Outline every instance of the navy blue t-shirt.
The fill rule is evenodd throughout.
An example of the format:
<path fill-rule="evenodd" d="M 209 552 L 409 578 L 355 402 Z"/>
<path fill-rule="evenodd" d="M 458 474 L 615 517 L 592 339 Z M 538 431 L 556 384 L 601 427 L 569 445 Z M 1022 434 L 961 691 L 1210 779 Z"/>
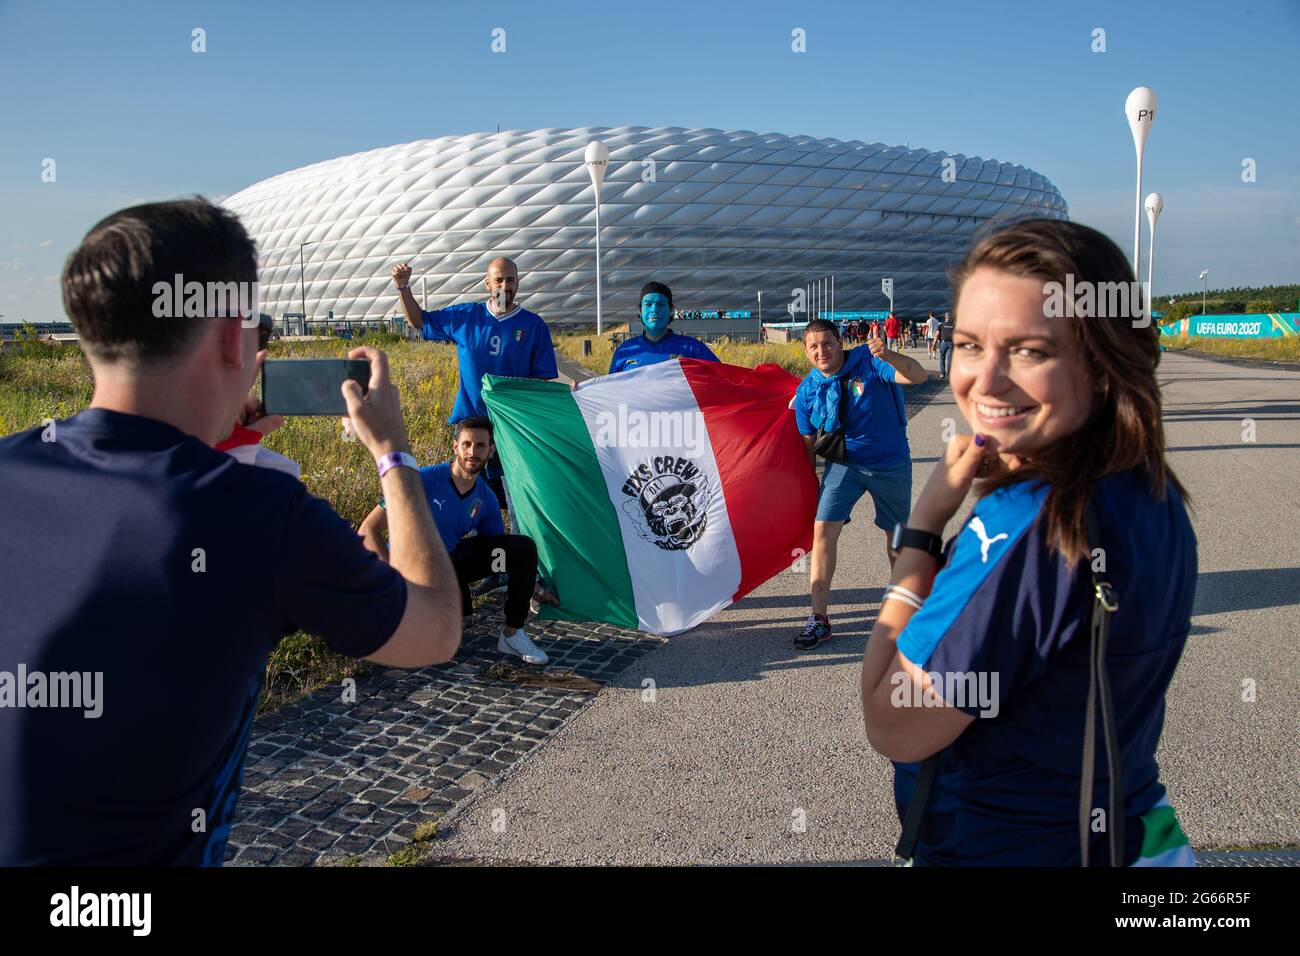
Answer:
<path fill-rule="evenodd" d="M 290 475 L 241 463 L 162 421 L 91 408 L 55 425 L 47 442 L 40 427 L 0 439 L 0 522 L 6 542 L 0 553 L 0 683 L 6 672 L 103 674 L 93 717 L 87 708 L 0 708 L 0 865 L 220 865 L 238 798 L 244 760 L 267 657 L 282 637 L 299 629 L 318 635 L 339 653 L 355 657 L 373 654 L 391 637 L 404 615 L 407 594 L 404 579 L 363 547 L 353 527 Z"/>
<path fill-rule="evenodd" d="M 424 491 L 439 534 L 449 554 L 463 538 L 471 534 L 500 535 L 505 534 L 497 497 L 480 473 L 470 491 L 462 495 L 452 481 L 450 462 L 419 468 Z"/>
<path fill-rule="evenodd" d="M 620 344 L 612 357 L 609 373 L 613 374 L 627 369 L 660 363 L 677 356 L 716 362 L 720 361 L 707 345 L 691 336 L 677 334 L 670 330 L 657 342 L 653 342 L 643 334 L 626 340 Z"/>
<path fill-rule="evenodd" d="M 918 844 L 916 862 L 921 865 L 1077 866 L 1080 770 L 1089 670 L 1089 625 L 1093 605 L 1089 566 L 1080 563 L 1073 578 L 1060 557 L 1047 548 L 1040 509 L 1048 491 L 1038 482 L 1021 482 L 983 497 L 952 543 L 929 597 L 898 637 L 898 651 L 924 671 L 944 675 L 945 698 L 976 719 L 942 755 Z M 1132 822 L 1165 796 L 1154 757 L 1165 713 L 1164 696 L 1189 633 L 1197 567 L 1196 538 L 1180 497 L 1170 483 L 1164 501 L 1155 498 L 1137 469 L 1105 477 L 1094 488 L 1101 531 L 1106 575 L 1118 594 L 1119 611 L 1111 619 L 1107 657 L 1123 760 L 1126 817 Z M 895 763 L 895 793 L 901 821 L 920 765 Z M 1109 807 L 1108 774 L 1099 718 L 1094 807 Z M 1094 863 L 1108 860 L 1102 832 L 1091 852 Z M 984 686 L 954 678 L 973 674 Z M 1127 847 L 1136 853 L 1141 835 Z"/>
<path fill-rule="evenodd" d="M 849 459 L 867 468 L 900 465 L 910 460 L 910 449 L 907 439 L 902 387 L 896 382 L 895 369 L 888 363 L 872 355 L 868 347 L 858 347 L 844 352 L 844 364 L 835 376 L 828 377 L 813 367 L 798 388 L 795 398 L 796 424 L 801 435 L 815 435 L 819 424 L 814 421 L 815 394 L 823 387 L 838 389 L 839 384 L 830 384 L 831 379 L 847 379 L 848 410 L 839 409 L 839 416 L 845 427 L 845 444 Z"/>
<path fill-rule="evenodd" d="M 460 373 L 459 389 L 448 423 L 453 424 L 469 416 L 488 417 L 486 408 L 481 398 L 481 382 L 484 374 L 522 378 L 555 379 L 558 373 L 553 344 L 547 326 L 538 315 L 518 306 L 505 316 L 499 318 L 491 313 L 484 301 L 457 304 L 443 309 L 423 312 L 423 339 L 456 343 Z"/>

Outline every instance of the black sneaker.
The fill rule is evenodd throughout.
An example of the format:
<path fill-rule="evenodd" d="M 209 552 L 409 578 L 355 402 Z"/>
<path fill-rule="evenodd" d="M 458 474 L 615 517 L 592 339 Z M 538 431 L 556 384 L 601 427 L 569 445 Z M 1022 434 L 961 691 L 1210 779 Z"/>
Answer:
<path fill-rule="evenodd" d="M 800 636 L 794 640 L 794 647 L 801 650 L 810 649 L 830 640 L 832 635 L 829 619 L 822 619 L 812 615 L 805 625 Z"/>

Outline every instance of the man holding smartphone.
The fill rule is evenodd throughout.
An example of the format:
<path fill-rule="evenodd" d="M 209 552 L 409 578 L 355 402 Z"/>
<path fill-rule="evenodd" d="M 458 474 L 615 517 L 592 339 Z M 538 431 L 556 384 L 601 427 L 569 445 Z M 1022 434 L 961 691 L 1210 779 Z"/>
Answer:
<path fill-rule="evenodd" d="M 392 268 L 392 277 L 398 290 L 407 323 L 429 341 L 455 343 L 459 362 L 459 391 L 447 424 L 454 424 L 468 417 L 489 417 L 480 393 L 483 374 L 552 380 L 559 376 L 550 332 L 541 317 L 515 304 L 520 279 L 515 262 L 500 256 L 490 262 L 484 283 L 488 296 L 486 301 L 467 302 L 424 312 L 409 288 L 413 269 L 405 262 Z M 485 478 L 501 503 L 505 504 L 504 476 L 495 454 L 485 470 Z"/>
<path fill-rule="evenodd" d="M 233 314 L 155 316 L 155 284 L 182 280 L 211 286 L 257 281 L 256 248 L 239 221 L 228 211 L 198 199 L 141 205 L 117 212 L 94 226 L 64 267 L 63 296 L 95 378 L 91 406 L 72 417 L 0 439 L 0 528 L 23 548 L 0 549 L 0 673 L 40 672 L 96 690 L 91 709 L 82 693 L 66 706 L 0 707 L 0 865 L 219 865 L 223 860 L 267 659 L 282 637 L 300 629 L 319 636 L 338 653 L 399 667 L 421 667 L 451 660 L 462 638 L 458 589 L 411 457 L 399 399 L 383 352 L 362 347 L 349 356 L 371 362 L 367 395 L 353 380 L 341 386 L 354 431 L 377 461 L 396 556 L 389 566 L 366 550 L 350 524 L 289 474 L 241 463 L 213 447 L 231 432 L 231 423 L 259 424 L 247 400 L 262 360 L 255 321 Z"/>

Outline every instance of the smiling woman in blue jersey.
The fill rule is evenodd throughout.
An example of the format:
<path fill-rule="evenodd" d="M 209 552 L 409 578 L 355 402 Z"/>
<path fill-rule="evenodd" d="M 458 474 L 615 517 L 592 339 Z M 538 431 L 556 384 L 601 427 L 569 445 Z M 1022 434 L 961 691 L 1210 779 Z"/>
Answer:
<path fill-rule="evenodd" d="M 1116 853 L 1119 865 L 1195 865 L 1159 775 L 1155 754 L 1164 719 L 1166 692 L 1189 633 L 1197 566 L 1197 542 L 1184 505 L 1187 495 L 1167 463 L 1156 372 L 1160 354 L 1156 327 L 1130 316 L 1049 318 L 1050 283 L 1133 282 L 1133 273 L 1123 253 L 1103 234 L 1079 224 L 1036 218 L 1004 227 L 976 242 L 954 274 L 955 329 L 951 385 L 960 410 L 975 434 L 954 436 L 894 540 L 901 549 L 863 660 L 861 689 L 866 733 L 874 749 L 895 762 L 895 796 L 902 821 L 917 790 L 919 826 L 905 826 L 900 849 L 918 865 L 1081 865 L 1106 865 Z M 1090 649 L 1098 627 L 1094 615 L 1110 627 L 1100 657 L 1113 704 L 1116 773 L 1111 774 L 1102 719 L 1094 740 L 1084 741 L 1092 697 Z M 974 510 L 941 555 L 939 539 L 974 486 Z M 1104 615 L 1094 597 L 1095 578 L 1111 584 L 1118 609 Z"/>
<path fill-rule="evenodd" d="M 520 285 L 517 265 L 509 258 L 499 257 L 490 262 L 484 284 L 488 294 L 487 301 L 466 302 L 424 312 L 409 288 L 413 269 L 405 262 L 392 268 L 392 277 L 398 290 L 407 323 L 427 341 L 455 343 L 459 366 L 459 390 L 447 422 L 453 425 L 469 417 L 489 418 L 480 393 L 483 374 L 551 380 L 559 376 L 550 332 L 540 316 L 514 303 Z M 496 455 L 485 468 L 484 477 L 500 502 L 504 502 L 503 473 Z"/>
<path fill-rule="evenodd" d="M 610 374 L 665 361 L 674 357 L 683 357 L 718 362 L 717 356 L 703 343 L 693 337 L 672 332 L 669 328 L 672 317 L 672 293 L 668 285 L 651 280 L 641 291 L 640 316 L 644 331 L 642 335 L 625 340 L 614 353 L 609 370 Z"/>

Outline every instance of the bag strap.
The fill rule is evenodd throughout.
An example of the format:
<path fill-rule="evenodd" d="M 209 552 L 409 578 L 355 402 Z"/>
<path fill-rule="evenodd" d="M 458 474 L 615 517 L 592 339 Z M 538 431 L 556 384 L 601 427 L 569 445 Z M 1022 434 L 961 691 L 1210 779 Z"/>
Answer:
<path fill-rule="evenodd" d="M 1100 695 L 1104 742 L 1107 753 L 1109 796 L 1109 814 L 1106 827 L 1109 839 L 1110 866 L 1123 867 L 1125 827 L 1123 774 L 1110 685 L 1106 668 L 1106 649 L 1111 615 L 1118 610 L 1118 598 L 1103 572 L 1098 572 L 1090 560 L 1091 577 L 1093 588 L 1093 606 L 1090 626 L 1089 681 L 1084 729 L 1080 795 L 1079 823 L 1081 866 L 1089 866 L 1089 842 L 1095 762 L 1095 732 L 1097 699 Z M 1089 551 L 1100 546 L 1101 537 L 1094 499 L 1091 495 L 1085 510 L 1085 522 Z"/>
<path fill-rule="evenodd" d="M 895 849 L 894 862 L 895 866 L 911 866 L 923 818 L 939 763 L 939 755 L 935 754 L 927 758 L 922 762 L 916 783 L 905 814 L 900 837 Z"/>

